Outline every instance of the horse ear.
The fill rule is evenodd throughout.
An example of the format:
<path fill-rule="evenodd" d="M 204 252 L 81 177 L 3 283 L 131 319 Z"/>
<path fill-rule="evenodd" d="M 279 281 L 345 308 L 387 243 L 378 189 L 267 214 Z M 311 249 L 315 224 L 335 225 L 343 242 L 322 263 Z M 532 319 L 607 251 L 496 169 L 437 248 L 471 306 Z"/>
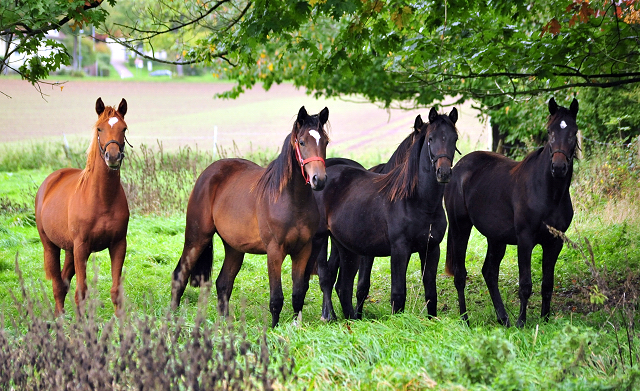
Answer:
<path fill-rule="evenodd" d="M 449 116 L 450 120 L 455 124 L 457 121 L 458 117 L 458 113 L 456 108 L 454 107 L 450 113 Z"/>
<path fill-rule="evenodd" d="M 579 106 L 578 102 L 576 98 L 574 98 L 570 106 L 570 111 L 575 120 L 575 117 L 576 119 L 579 107 Z"/>
<path fill-rule="evenodd" d="M 125 115 L 127 111 L 127 103 L 125 99 L 123 98 L 120 103 L 117 112 L 124 118 Z"/>
<path fill-rule="evenodd" d="M 326 106 L 319 114 L 319 118 L 322 125 L 324 125 L 328 120 L 329 114 L 329 110 Z"/>
<path fill-rule="evenodd" d="M 433 106 L 429 113 L 428 119 L 430 123 L 435 121 L 436 119 L 438 114 L 436 108 L 434 107 Z"/>
<path fill-rule="evenodd" d="M 558 108 L 558 106 L 553 96 L 549 101 L 549 111 L 551 115 L 553 115 L 557 112 Z"/>
<path fill-rule="evenodd" d="M 418 115 L 415 120 L 414 124 L 414 128 L 415 132 L 419 132 L 422 127 L 424 123 L 421 117 L 421 115 Z"/>
<path fill-rule="evenodd" d="M 296 121 L 298 124 L 298 126 L 302 126 L 304 122 L 304 121 L 308 116 L 308 114 L 304 106 L 302 106 L 299 111 Z"/>
<path fill-rule="evenodd" d="M 103 101 L 102 102 L 101 97 L 99 97 L 96 102 L 95 108 L 96 110 L 97 115 L 99 116 L 104 112 L 105 108 Z"/>

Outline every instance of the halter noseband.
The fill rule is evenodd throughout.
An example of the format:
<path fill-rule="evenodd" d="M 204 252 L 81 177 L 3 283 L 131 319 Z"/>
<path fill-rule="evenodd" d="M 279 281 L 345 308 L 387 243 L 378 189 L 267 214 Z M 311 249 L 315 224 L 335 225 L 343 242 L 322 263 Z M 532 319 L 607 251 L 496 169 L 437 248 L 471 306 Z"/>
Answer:
<path fill-rule="evenodd" d="M 100 143 L 100 137 L 98 133 L 97 137 L 99 150 L 100 150 L 101 157 L 104 159 L 105 157 L 106 149 L 111 143 L 115 143 L 118 147 L 119 149 L 119 153 L 118 160 L 122 161 L 124 159 L 125 155 L 124 151 L 125 145 L 124 143 L 120 144 L 117 140 L 113 139 L 104 144 L 104 148 Z M 134 147 L 128 142 L 125 135 L 124 139 L 127 144 L 132 148 Z"/>
<path fill-rule="evenodd" d="M 574 150 L 572 154 L 570 155 L 565 151 L 561 149 L 551 150 L 550 148 L 550 154 L 552 159 L 555 153 L 561 153 L 566 157 L 568 161 L 572 161 L 575 155 L 575 147 Z"/>
<path fill-rule="evenodd" d="M 428 141 L 428 148 L 429 158 L 433 166 L 435 167 L 435 163 L 441 158 L 446 158 L 450 160 L 451 165 L 453 165 L 453 160 L 455 156 L 455 152 L 461 153 L 458 149 L 456 145 L 455 149 L 454 156 L 451 157 L 446 154 L 433 155 L 433 154 L 430 147 L 430 141 Z"/>
<path fill-rule="evenodd" d="M 302 175 L 305 180 L 306 184 L 310 184 L 310 179 L 304 170 L 304 165 L 310 162 L 315 161 L 321 161 L 326 168 L 325 160 L 320 156 L 316 156 L 310 157 L 306 159 L 303 159 L 300 151 L 298 137 L 295 140 L 295 145 L 296 159 L 299 163 Z"/>

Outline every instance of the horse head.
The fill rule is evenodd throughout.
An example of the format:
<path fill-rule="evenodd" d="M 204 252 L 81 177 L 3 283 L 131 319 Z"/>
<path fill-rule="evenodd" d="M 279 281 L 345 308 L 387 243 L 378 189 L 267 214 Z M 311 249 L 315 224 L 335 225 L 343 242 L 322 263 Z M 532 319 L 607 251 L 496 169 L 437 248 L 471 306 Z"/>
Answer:
<path fill-rule="evenodd" d="M 303 105 L 300 109 L 294 127 L 291 139 L 292 145 L 295 151 L 296 160 L 300 166 L 303 177 L 313 190 L 322 190 L 325 185 L 327 176 L 325 168 L 326 148 L 329 141 L 327 134 L 324 127 L 328 120 L 329 110 L 325 107 L 318 115 L 309 115 Z"/>
<path fill-rule="evenodd" d="M 106 107 L 99 97 L 96 102 L 96 112 L 99 118 L 96 124 L 97 137 L 97 141 L 101 156 L 110 170 L 118 170 L 125 155 L 124 150 L 126 140 L 125 135 L 127 127 L 124 117 L 127 111 L 127 102 L 123 97 L 116 111 L 111 107 Z"/>
<path fill-rule="evenodd" d="M 569 109 L 559 106 L 553 97 L 549 100 L 549 108 L 550 116 L 547 124 L 548 136 L 548 141 L 551 163 L 551 175 L 556 178 L 561 178 L 565 177 L 573 161 L 577 145 L 577 137 L 578 127 L 576 121 L 579 106 L 578 101 L 574 98 Z"/>
<path fill-rule="evenodd" d="M 426 132 L 425 139 L 426 147 L 428 152 L 430 161 L 436 173 L 436 178 L 439 183 L 445 183 L 449 182 L 453 163 L 454 155 L 457 150 L 456 143 L 458 139 L 458 134 L 455 125 L 458 118 L 458 114 L 455 107 L 448 115 L 439 115 L 436 109 L 432 108 L 429 114 L 429 120 L 428 125 L 424 123 L 420 115 L 417 116 L 414 126 L 415 129 L 422 129 Z"/>

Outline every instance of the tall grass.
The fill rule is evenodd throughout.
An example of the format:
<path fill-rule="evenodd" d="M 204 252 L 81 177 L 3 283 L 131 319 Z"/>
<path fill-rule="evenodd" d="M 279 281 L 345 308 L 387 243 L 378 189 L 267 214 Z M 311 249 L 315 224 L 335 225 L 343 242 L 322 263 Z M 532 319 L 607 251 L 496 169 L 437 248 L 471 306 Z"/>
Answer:
<path fill-rule="evenodd" d="M 407 274 L 408 305 L 405 314 L 391 315 L 389 301 L 390 262 L 381 258 L 374 264 L 371 293 L 365 306 L 365 321 L 340 320 L 327 325 L 319 320 L 322 296 L 313 277 L 303 310 L 305 320 L 298 328 L 286 320 L 293 317 L 290 306 L 285 305 L 280 327 L 266 332 L 273 388 L 290 389 L 468 389 L 531 390 L 562 389 L 587 390 L 610 389 L 631 390 L 640 388 L 640 340 L 637 330 L 640 313 L 638 294 L 640 262 L 640 229 L 637 158 L 621 150 L 603 149 L 576 163 L 572 193 L 576 215 L 566 238 L 577 245 L 565 247 L 557 263 L 551 322 L 545 324 L 536 315 L 541 305 L 539 291 L 531 297 L 529 323 L 523 330 L 499 327 L 481 273 L 486 245 L 479 233 L 472 234 L 467 259 L 469 274 L 467 293 L 471 327 L 458 320 L 456 292 L 451 278 L 438 274 L 439 318 L 430 320 L 425 317 L 419 261 L 414 255 Z M 159 381 L 176 371 L 203 368 L 200 374 L 216 369 L 224 335 L 233 335 L 238 364 L 255 363 L 256 372 L 264 369 L 261 353 L 269 317 L 267 265 L 263 256 L 247 255 L 236 282 L 232 300 L 234 322 L 224 323 L 212 309 L 204 314 L 203 307 L 215 309 L 216 298 L 189 286 L 179 315 L 167 313 L 172 271 L 184 240 L 184 209 L 195 178 L 215 158 L 237 156 L 233 149 L 212 154 L 192 149 L 167 152 L 159 145 L 129 150 L 121 175 L 133 213 L 129 227 L 125 285 L 130 317 L 123 320 L 112 319 L 113 309 L 99 305 L 109 303 L 110 271 L 107 253 L 97 254 L 98 270 L 94 270 L 95 326 L 86 326 L 89 319 L 72 313 L 54 320 L 47 312 L 50 282 L 42 293 L 42 249 L 33 223 L 22 217 L 29 208 L 15 192 L 0 198 L 0 284 L 22 292 L 12 264 L 18 249 L 28 291 L 47 298 L 32 311 L 42 322 L 28 314 L 29 302 L 21 292 L 16 302 L 6 297 L 0 299 L 0 309 L 5 316 L 0 328 L 0 354 L 17 354 L 0 358 L 0 364 L 29 380 L 28 387 L 44 384 L 40 373 L 53 373 L 53 367 L 36 367 L 21 360 L 20 370 L 11 364 L 19 356 L 40 363 L 31 346 L 56 343 L 98 362 L 86 361 L 94 368 L 106 368 L 103 376 L 114 376 L 115 364 L 105 365 L 100 360 L 128 367 L 120 376 L 122 388 L 144 388 L 150 369 L 157 370 Z M 518 273 L 515 250 L 510 247 L 500 269 L 501 291 L 511 315 L 518 309 Z M 45 359 L 60 365 L 61 379 L 78 384 L 68 373 L 87 374 L 54 356 L 44 355 Z M 541 283 L 541 251 L 536 249 L 532 258 L 534 288 Z M 223 243 L 214 239 L 214 266 L 218 271 L 224 259 Z M 264 165 L 277 153 L 262 150 L 248 157 Z M 285 296 L 291 293 L 290 279 L 283 278 Z M 376 155 L 356 159 L 363 162 L 378 163 Z M 250 343 L 246 357 L 240 353 L 244 342 Z M 284 262 L 282 274 L 290 274 L 290 263 Z M 114 355 L 124 345 L 127 358 Z M 294 361 L 293 376 L 283 375 Z M 67 300 L 67 312 L 73 312 L 72 300 Z M 209 327 L 211 339 L 201 338 Z M 186 382 L 178 388 L 196 389 Z M 230 358 L 221 362 L 238 367 Z M 184 375 L 175 382 L 194 378 Z M 25 193 L 36 191 L 24 186 Z M 232 323 L 235 330 L 225 332 Z M 18 179 L 11 186 L 20 186 Z"/>

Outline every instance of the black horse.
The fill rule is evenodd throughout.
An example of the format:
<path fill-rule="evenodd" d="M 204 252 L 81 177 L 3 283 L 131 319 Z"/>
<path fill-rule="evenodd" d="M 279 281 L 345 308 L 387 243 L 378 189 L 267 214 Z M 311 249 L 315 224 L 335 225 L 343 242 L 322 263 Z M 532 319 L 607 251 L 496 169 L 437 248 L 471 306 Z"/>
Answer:
<path fill-rule="evenodd" d="M 338 252 L 341 277 L 336 288 L 346 318 L 356 318 L 360 315 L 354 310 L 352 302 L 354 278 L 361 260 L 370 259 L 365 265 L 370 271 L 361 273 L 358 291 L 358 306 L 360 310 L 368 292 L 371 263 L 374 256 L 391 256 L 392 281 L 391 294 L 392 309 L 394 313 L 404 309 L 406 298 L 406 272 L 410 255 L 418 251 L 421 259 L 426 300 L 429 314 L 436 316 L 437 296 L 435 284 L 436 271 L 439 259 L 439 244 L 443 238 L 447 223 L 442 204 L 444 185 L 449 179 L 458 136 L 455 127 L 458 111 L 454 108 L 449 115 L 439 115 L 434 108 L 430 111 L 428 124 L 423 123 L 421 116 L 416 117 L 414 139 L 401 162 L 387 174 L 379 174 L 364 170 L 347 161 L 326 164 L 328 180 L 324 191 L 316 195 L 321 217 L 320 227 L 314 239 L 314 247 L 320 248 L 330 233 L 333 240 L 332 245 Z M 335 319 L 331 298 L 331 291 L 336 280 L 338 265 L 327 263 L 325 249 L 317 258 L 318 272 L 323 295 L 322 318 Z"/>
<path fill-rule="evenodd" d="M 547 226 L 553 227 L 563 232 L 567 230 L 572 220 L 573 210 L 569 191 L 573 170 L 573 164 L 577 143 L 577 124 L 578 102 L 575 98 L 568 109 L 560 107 L 553 98 L 549 101 L 548 140 L 545 146 L 531 153 L 520 163 L 495 153 L 479 151 L 466 155 L 455 165 L 452 178 L 445 191 L 445 203 L 449 220 L 446 262 L 446 271 L 454 276 L 462 318 L 468 321 L 464 292 L 466 280 L 465 256 L 471 228 L 475 226 L 487 239 L 488 247 L 482 271 L 500 323 L 510 325 L 498 287 L 498 272 L 507 244 L 518 245 L 518 250 L 520 313 L 516 325 L 521 328 L 526 322 L 526 307 L 532 291 L 531 270 L 531 253 L 535 244 L 541 244 L 543 249 L 542 301 L 541 316 L 548 320 L 553 287 L 555 265 L 563 244 L 562 240 L 551 234 Z"/>

